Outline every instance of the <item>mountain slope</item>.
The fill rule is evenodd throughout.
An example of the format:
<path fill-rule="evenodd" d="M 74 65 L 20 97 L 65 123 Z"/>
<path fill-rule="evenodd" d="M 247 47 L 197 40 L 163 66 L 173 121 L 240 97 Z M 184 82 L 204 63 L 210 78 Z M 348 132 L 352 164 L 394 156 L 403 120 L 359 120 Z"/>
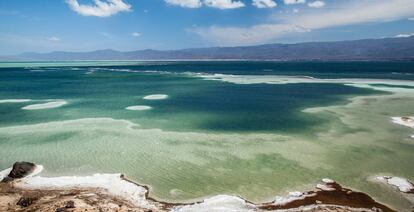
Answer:
<path fill-rule="evenodd" d="M 350 41 L 328 42 L 314 42 L 291 44 L 270 44 L 254 46 L 230 47 L 199 48 L 165 51 L 152 50 L 150 49 L 126 52 L 122 52 L 108 49 L 89 52 L 66 52 L 36 53 L 25 53 L 15 56 L 14 59 L 25 60 L 156 60 L 215 59 L 236 59 L 259 60 L 286 60 L 290 61 L 295 60 L 414 60 L 414 36 L 406 38 L 396 38 L 370 39 Z"/>

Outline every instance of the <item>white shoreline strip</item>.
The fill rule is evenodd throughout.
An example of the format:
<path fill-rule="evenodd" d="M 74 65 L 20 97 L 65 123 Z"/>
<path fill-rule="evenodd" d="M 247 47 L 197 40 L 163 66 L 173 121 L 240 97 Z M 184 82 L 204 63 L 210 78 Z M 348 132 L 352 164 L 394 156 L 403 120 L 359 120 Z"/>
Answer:
<path fill-rule="evenodd" d="M 77 176 L 47 177 L 35 176 L 43 170 L 43 166 L 37 165 L 33 173 L 24 178 L 13 180 L 13 186 L 21 189 L 58 190 L 94 189 L 98 192 L 103 192 L 115 197 L 118 197 L 128 201 L 140 209 L 146 209 L 156 211 L 162 210 L 161 208 L 163 204 L 154 200 L 148 200 L 146 197 L 148 191 L 146 187 L 133 183 L 123 178 L 122 174 L 95 174 L 91 176 Z M 261 205 L 251 203 L 241 197 L 229 195 L 217 195 L 205 199 L 201 202 L 191 203 L 184 205 L 176 205 L 169 210 L 175 212 L 221 211 L 240 212 L 247 212 L 260 211 L 259 206 Z M 284 205 L 296 200 L 300 200 L 316 194 L 314 193 L 294 192 L 290 192 L 287 197 L 277 197 L 271 205 Z M 391 177 L 377 178 L 380 180 L 388 180 L 388 183 L 407 189 L 412 189 L 411 183 L 402 178 Z M 326 204 L 315 204 L 303 206 L 310 210 L 318 209 Z M 0 181 L 4 177 L 8 175 L 12 168 L 0 171 Z M 322 180 L 325 186 L 331 188 L 328 184 L 336 181 L 326 178 Z M 347 209 L 347 206 L 336 206 L 334 207 Z M 361 208 L 361 211 L 366 211 L 366 208 Z M 406 182 L 411 186 L 408 188 Z M 299 208 L 295 208 L 294 212 Z M 285 210 L 290 212 L 290 209 Z M 304 209 L 302 207 L 298 209 Z"/>
<path fill-rule="evenodd" d="M 406 80 L 390 80 L 386 79 L 352 78 L 330 78 L 324 79 L 320 78 L 316 78 L 308 76 L 297 76 L 275 75 L 238 75 L 216 74 L 209 74 L 191 73 L 190 75 L 203 78 L 209 80 L 215 80 L 233 83 L 238 84 L 256 84 L 260 83 L 275 84 L 303 83 L 344 83 L 371 84 L 376 84 L 395 85 L 410 86 L 414 86 L 414 81 Z"/>
<path fill-rule="evenodd" d="M 170 211 L 175 212 L 182 212 L 213 211 L 223 211 L 238 212 L 257 211 L 256 206 L 252 204 L 247 202 L 239 197 L 227 195 L 218 195 L 206 199 L 205 198 L 203 202 L 189 205 L 175 207 Z"/>
<path fill-rule="evenodd" d="M 36 176 L 43 170 L 43 166 L 37 164 L 35 170 L 29 175 L 24 178 L 15 180 L 13 184 L 16 188 L 25 189 L 54 190 L 87 189 L 97 189 L 102 192 L 106 192 L 110 195 L 124 199 L 135 205 L 136 207 L 154 210 L 158 210 L 157 205 L 145 198 L 148 191 L 145 187 L 135 184 L 124 179 L 121 174 L 96 174 L 89 176 L 75 176 L 49 177 Z M 245 212 L 256 211 L 258 210 L 257 206 L 237 196 L 227 195 L 217 195 L 204 199 L 202 202 L 198 203 L 176 206 L 171 209 L 171 211 L 178 212 L 203 211 L 224 211 Z M 283 198 L 283 197 L 276 198 L 274 204 L 285 204 L 297 199 L 301 199 L 306 197 L 305 193 L 301 192 L 290 192 L 288 197 Z M 0 181 L 9 174 L 12 168 L 0 171 Z"/>
<path fill-rule="evenodd" d="M 32 101 L 31 99 L 3 99 L 5 100 L 0 100 L 0 103 L 22 103 Z"/>
<path fill-rule="evenodd" d="M 27 110 L 33 110 L 48 109 L 60 107 L 66 104 L 67 104 L 67 102 L 63 100 L 58 100 L 60 101 L 55 101 L 46 103 L 38 104 L 34 104 L 23 107 L 22 108 L 22 109 Z"/>
<path fill-rule="evenodd" d="M 150 95 L 143 97 L 143 99 L 148 100 L 159 100 L 168 98 L 168 95 L 164 94 L 152 94 L 154 95 Z"/>

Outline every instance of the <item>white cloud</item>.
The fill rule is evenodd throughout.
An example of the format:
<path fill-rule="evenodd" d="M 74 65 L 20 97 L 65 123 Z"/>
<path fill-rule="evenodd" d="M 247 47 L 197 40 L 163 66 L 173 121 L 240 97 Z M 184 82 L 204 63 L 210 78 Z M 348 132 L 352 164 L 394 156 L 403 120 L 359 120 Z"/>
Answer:
<path fill-rule="evenodd" d="M 135 37 L 137 37 L 141 36 L 141 33 L 137 32 L 133 32 L 131 35 Z"/>
<path fill-rule="evenodd" d="M 306 0 L 284 0 L 284 3 L 287 4 L 302 4 L 306 2 Z"/>
<path fill-rule="evenodd" d="M 315 8 L 321 8 L 325 6 L 325 2 L 323 1 L 318 0 L 310 3 L 308 3 L 309 8 L 310 7 Z"/>
<path fill-rule="evenodd" d="M 171 5 L 179 6 L 189 8 L 198 8 L 202 6 L 201 0 L 165 0 L 165 2 Z"/>
<path fill-rule="evenodd" d="M 414 33 L 411 33 L 407 34 L 400 34 L 393 37 L 397 38 L 405 38 L 409 37 L 414 36 Z"/>
<path fill-rule="evenodd" d="M 414 17 L 410 17 L 412 18 L 408 18 L 408 20 L 413 21 L 414 21 Z"/>
<path fill-rule="evenodd" d="M 258 8 L 272 8 L 277 6 L 277 3 L 275 1 L 271 0 L 253 0 L 253 1 L 252 5 Z"/>
<path fill-rule="evenodd" d="M 287 24 L 263 24 L 259 25 L 256 25 L 249 28 L 225 27 L 212 26 L 208 28 L 200 28 L 193 30 L 189 30 L 201 35 L 205 39 L 211 41 L 215 43 L 226 45 L 243 45 L 258 44 L 263 43 L 281 35 L 294 32 L 306 32 L 309 30 L 301 27 Z"/>
<path fill-rule="evenodd" d="M 245 5 L 244 3 L 240 1 L 226 0 L 204 0 L 204 3 L 206 6 L 221 9 L 234 9 L 244 7 Z"/>
<path fill-rule="evenodd" d="M 52 37 L 48 37 L 47 40 L 51 41 L 56 42 L 60 41 L 60 38 L 53 36 Z"/>
<path fill-rule="evenodd" d="M 377 22 L 385 22 L 410 18 L 414 12 L 414 0 L 371 0 L 367 1 L 353 0 L 350 0 L 329 10 L 321 10 L 316 12 L 312 10 L 297 14 L 287 15 L 280 17 L 280 13 L 277 13 L 277 23 L 263 24 L 254 25 L 250 27 L 226 27 L 214 26 L 202 28 L 188 29 L 196 33 L 205 39 L 220 45 L 242 45 L 259 44 L 273 41 L 278 38 L 282 37 L 286 37 L 294 33 L 301 33 L 325 28 L 348 25 Z"/>
<path fill-rule="evenodd" d="M 66 2 L 70 7 L 71 9 L 81 15 L 86 16 L 108 17 L 113 15 L 119 13 L 119 12 L 130 11 L 131 7 L 132 6 L 128 4 L 123 2 L 123 0 L 94 0 L 95 5 L 83 5 L 79 4 L 78 0 L 66 0 Z"/>
<path fill-rule="evenodd" d="M 189 8 L 199 8 L 203 6 L 203 5 L 214 8 L 223 9 L 234 9 L 244 7 L 245 5 L 242 1 L 234 0 L 165 0 L 166 3 L 177 6 Z"/>

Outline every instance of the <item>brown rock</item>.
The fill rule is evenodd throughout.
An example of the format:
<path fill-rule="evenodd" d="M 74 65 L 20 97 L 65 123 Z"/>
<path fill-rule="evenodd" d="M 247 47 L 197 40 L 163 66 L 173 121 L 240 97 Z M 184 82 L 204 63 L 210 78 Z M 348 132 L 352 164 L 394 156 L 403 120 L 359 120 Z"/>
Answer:
<path fill-rule="evenodd" d="M 26 162 L 17 162 L 15 163 L 14 164 L 12 170 L 7 177 L 2 180 L 5 182 L 12 181 L 12 180 L 21 178 L 25 177 L 31 173 L 32 173 L 36 166 L 34 163 Z"/>
<path fill-rule="evenodd" d="M 75 208 L 75 205 L 74 201 L 70 201 L 66 202 L 65 208 Z"/>
<path fill-rule="evenodd" d="M 66 211 L 66 208 L 62 207 L 60 208 L 56 208 L 55 212 L 62 212 Z"/>
<path fill-rule="evenodd" d="M 15 204 L 20 206 L 23 207 L 27 207 L 31 205 L 35 200 L 34 198 L 26 197 L 21 197 L 17 203 Z"/>

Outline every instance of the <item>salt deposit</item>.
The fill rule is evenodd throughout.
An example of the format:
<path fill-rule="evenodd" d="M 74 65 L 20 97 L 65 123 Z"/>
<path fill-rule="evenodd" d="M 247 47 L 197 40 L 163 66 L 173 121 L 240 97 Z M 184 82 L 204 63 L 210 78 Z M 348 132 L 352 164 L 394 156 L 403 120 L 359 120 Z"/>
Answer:
<path fill-rule="evenodd" d="M 168 95 L 162 94 L 153 94 L 155 95 L 150 95 L 143 97 L 143 99 L 148 100 L 159 100 L 168 98 Z"/>
<path fill-rule="evenodd" d="M 0 103 L 19 103 L 28 102 L 32 100 L 30 99 L 3 99 L 5 100 L 0 100 Z"/>
<path fill-rule="evenodd" d="M 57 108 L 67 104 L 67 102 L 63 100 L 57 100 L 59 101 L 55 101 L 44 103 L 38 104 L 34 104 L 23 107 L 22 109 L 27 110 L 35 110 L 46 109 Z"/>
<path fill-rule="evenodd" d="M 152 109 L 152 107 L 143 105 L 137 105 L 135 106 L 130 106 L 125 108 L 128 110 L 135 110 L 139 111 L 144 110 L 148 110 Z"/>

